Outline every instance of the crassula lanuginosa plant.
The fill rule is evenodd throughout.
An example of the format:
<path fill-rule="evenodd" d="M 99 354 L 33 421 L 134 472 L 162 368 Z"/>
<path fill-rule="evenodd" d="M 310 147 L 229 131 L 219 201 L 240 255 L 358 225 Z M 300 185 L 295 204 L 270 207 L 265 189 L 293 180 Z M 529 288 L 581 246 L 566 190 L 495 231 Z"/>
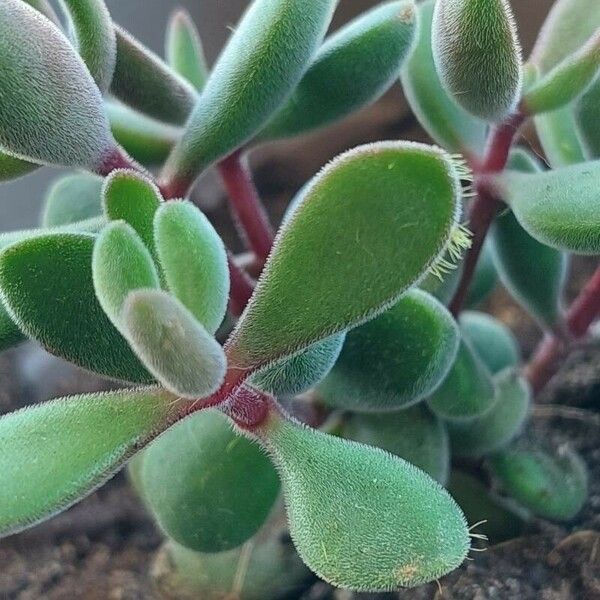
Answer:
<path fill-rule="evenodd" d="M 572 344 L 584 336 L 600 311 L 600 271 L 568 310 L 561 301 L 569 254 L 600 254 L 600 4 L 595 0 L 556 0 L 529 60 L 524 60 L 508 0 L 402 0 L 382 3 L 326 37 L 337 0 L 253 0 L 212 69 L 207 66 L 198 32 L 187 14 L 178 10 L 169 23 L 164 61 L 114 22 L 102 0 L 61 0 L 54 9 L 44 0 L 3 0 L 0 4 L 0 180 L 12 180 L 49 164 L 73 169 L 49 190 L 39 228 L 0 235 L 0 348 L 6 349 L 29 337 L 54 354 L 128 387 L 119 391 L 63 398 L 0 418 L 0 536 L 16 533 L 64 510 L 97 488 L 129 462 L 131 481 L 165 535 L 160 583 L 165 593 L 178 597 L 273 599 L 305 578 L 304 566 L 271 530 L 278 497 L 284 496 L 290 535 L 303 562 L 330 584 L 361 591 L 388 590 L 430 582 L 462 565 L 475 536 L 467 522 L 490 518 L 488 532 L 505 532 L 532 515 L 558 520 L 571 519 L 586 501 L 586 467 L 572 451 L 543 449 L 520 435 L 529 418 L 532 395 L 545 385 Z M 246 154 L 255 146 L 325 126 L 375 101 L 399 79 L 414 113 L 439 147 L 403 141 L 385 141 L 355 148 L 333 160 L 298 192 L 276 236 L 252 182 Z M 251 259 L 232 255 L 204 214 L 188 199 L 195 180 L 211 167 L 218 169 Z M 529 364 L 523 366 L 515 339 L 499 321 L 475 309 L 499 280 L 542 327 L 546 339 Z M 548 164 L 516 145 L 522 124 L 534 121 Z M 451 467 L 452 456 L 487 470 L 495 488 Z"/>

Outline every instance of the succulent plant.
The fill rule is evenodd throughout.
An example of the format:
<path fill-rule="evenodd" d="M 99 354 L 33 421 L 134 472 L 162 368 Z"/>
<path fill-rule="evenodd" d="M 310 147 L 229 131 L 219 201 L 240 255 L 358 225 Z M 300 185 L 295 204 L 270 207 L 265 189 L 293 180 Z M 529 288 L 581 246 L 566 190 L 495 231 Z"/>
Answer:
<path fill-rule="evenodd" d="M 336 0 L 252 0 L 214 66 L 207 65 L 199 32 L 186 12 L 176 10 L 168 26 L 164 61 L 114 22 L 102 0 L 59 1 L 66 29 L 46 1 L 2 0 L 0 11 L 0 180 L 11 180 L 50 164 L 81 170 L 62 177 L 49 189 L 39 228 L 0 234 L 0 349 L 30 338 L 61 358 L 126 386 L 124 390 L 64 398 L 4 415 L 0 420 L 0 535 L 14 534 L 64 510 L 103 484 L 128 463 L 132 483 L 166 538 L 154 571 L 165 597 L 276 598 L 302 581 L 306 572 L 290 546 L 274 534 L 272 519 L 282 493 L 289 531 L 301 560 L 325 581 L 357 591 L 387 591 L 433 581 L 462 565 L 476 537 L 466 519 L 491 519 L 488 531 L 496 540 L 517 534 L 528 515 L 571 520 L 587 498 L 586 467 L 573 452 L 549 453 L 523 442 L 534 394 L 546 384 L 574 343 L 583 338 L 600 311 L 600 270 L 567 310 L 562 301 L 569 256 L 600 254 L 599 72 L 600 18 L 596 0 L 557 0 L 528 62 L 524 63 L 509 0 L 402 0 L 382 3 L 326 38 Z M 439 146 L 391 139 L 350 149 L 330 162 L 301 188 L 276 234 L 254 185 L 247 157 L 253 147 L 328 125 L 377 100 L 399 79 L 416 117 Z M 220 174 L 251 260 L 234 255 L 189 194 L 199 177 L 212 166 Z M 514 336 L 503 323 L 475 309 L 500 282 L 534 318 L 545 333 L 545 342 L 525 366 Z M 518 143 L 521 124 L 533 118 L 551 168 L 546 168 Z M 299 403 L 328 418 L 303 424 Z M 471 475 L 454 469 L 448 483 L 453 458 L 474 467 Z M 512 504 L 489 488 L 487 473 Z"/>

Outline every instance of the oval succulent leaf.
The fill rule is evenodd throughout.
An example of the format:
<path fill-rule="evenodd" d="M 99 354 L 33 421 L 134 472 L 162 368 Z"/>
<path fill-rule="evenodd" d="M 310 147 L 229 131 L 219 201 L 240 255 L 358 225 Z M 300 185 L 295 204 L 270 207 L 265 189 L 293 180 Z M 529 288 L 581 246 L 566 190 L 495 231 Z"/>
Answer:
<path fill-rule="evenodd" d="M 154 233 L 154 218 L 162 200 L 160 192 L 156 186 L 146 177 L 136 172 L 127 170 L 119 170 L 113 172 L 105 181 L 103 192 L 103 205 L 106 216 L 111 220 L 123 220 L 130 224 L 138 234 L 153 256 L 156 256 Z"/>
<path fill-rule="evenodd" d="M 280 483 L 274 467 L 258 445 L 235 433 L 225 417 L 216 411 L 204 411 L 193 415 L 171 429 L 145 451 L 140 475 L 144 496 L 160 527 L 169 537 L 185 547 L 200 552 L 223 552 L 241 545 L 254 535 L 264 523 L 279 495 Z"/>
<path fill-rule="evenodd" d="M 291 358 L 281 361 L 260 371 L 253 376 L 250 383 L 256 387 L 275 396 L 294 396 L 307 391 L 321 382 L 331 370 L 338 359 L 346 338 L 346 333 L 341 333 L 330 337 L 312 346 Z"/>
<path fill-rule="evenodd" d="M 580 254 L 600 254 L 600 196 L 598 192 L 598 179 L 600 175 L 600 161 L 595 161 L 542 173 L 523 173 L 515 171 L 507 171 L 493 180 L 500 196 L 509 204 L 517 220 L 530 235 L 541 243 L 557 249 Z"/>
<path fill-rule="evenodd" d="M 402 65 L 412 46 L 416 27 L 416 8 L 412 0 L 383 4 L 358 17 L 324 42 L 290 99 L 278 112 L 259 136 L 260 140 L 292 136 L 327 124 L 341 118 L 377 100 L 397 80 Z"/>
<path fill-rule="evenodd" d="M 470 343 L 463 336 L 456 360 L 447 377 L 428 400 L 429 407 L 435 414 L 446 420 L 467 421 L 483 415 L 491 409 L 495 400 L 494 387 L 489 370 L 474 351 Z"/>
<path fill-rule="evenodd" d="M 156 388 L 143 389 L 77 396 L 53 401 L 9 414 L 0 419 L 0 469 L 3 483 L 0 487 L 0 536 L 5 536 L 29 527 L 58 513 L 81 499 L 109 479 L 137 451 L 172 424 L 177 418 L 181 403 L 165 392 Z"/>
<path fill-rule="evenodd" d="M 206 61 L 199 33 L 189 13 L 183 9 L 176 9 L 168 22 L 166 44 L 166 60 L 173 70 L 184 78 L 200 92 L 203 88 L 209 75 L 209 71 Z"/>
<path fill-rule="evenodd" d="M 95 242 L 92 260 L 93 281 L 96 295 L 103 309 L 116 328 L 124 332 L 121 315 L 125 300 L 130 292 L 141 289 L 160 289 L 160 282 L 158 274 L 150 253 L 132 227 L 121 220 L 110 224 L 102 231 Z"/>
<path fill-rule="evenodd" d="M 147 368 L 167 389 L 176 394 L 187 398 L 196 399 L 205 397 L 216 391 L 224 379 L 226 368 L 226 359 L 222 348 L 186 308 L 175 298 L 160 290 L 147 289 L 132 292 L 126 299 L 121 312 L 121 320 L 124 333 L 131 346 Z"/>
<path fill-rule="evenodd" d="M 562 306 L 562 296 L 566 280 L 568 261 L 567 255 L 535 240 L 521 226 L 512 212 L 508 211 L 496 219 L 492 227 L 491 236 L 495 266 L 504 286 L 508 289 L 512 296 L 541 323 L 543 327 L 551 329 L 556 326 L 561 318 Z M 510 168 L 525 172 L 541 172 L 539 165 L 525 150 L 513 153 L 509 164 Z M 528 259 L 522 260 L 525 255 Z"/>
<path fill-rule="evenodd" d="M 460 316 L 460 325 L 461 333 L 471 344 L 475 352 L 488 368 L 493 375 L 509 367 L 516 367 L 519 363 L 521 358 L 517 340 L 510 330 L 502 323 L 490 315 L 481 312 L 471 311 L 463 311 Z"/>
<path fill-rule="evenodd" d="M 459 566 L 465 558 L 470 546 L 469 534 L 464 517 L 454 501 L 441 486 L 422 471 L 399 458 L 381 450 L 334 437 L 274 416 L 261 432 L 263 442 L 278 468 L 283 484 L 291 535 L 301 557 L 309 567 L 325 580 L 337 586 L 360 591 L 390 591 L 402 586 L 413 587 L 434 580 Z"/>
<path fill-rule="evenodd" d="M 0 352 L 1 352 L 18 344 L 26 339 L 24 335 L 20 330 L 8 313 L 3 303 L 0 301 Z"/>
<path fill-rule="evenodd" d="M 214 68 L 190 118 L 184 136 L 174 150 L 165 168 L 164 179 L 172 185 L 185 188 L 212 163 L 230 153 L 249 139 L 263 127 L 269 118 L 286 100 L 300 80 L 324 36 L 338 0 L 256 0 L 250 4 Z"/>
<path fill-rule="evenodd" d="M 490 463 L 491 470 L 505 492 L 531 511 L 537 516 L 557 521 L 570 521 L 581 511 L 588 497 L 589 477 L 587 467 L 578 454 L 564 446 L 557 452 L 550 454 L 539 449 L 530 450 L 519 448 L 504 451 L 493 457 Z"/>
<path fill-rule="evenodd" d="M 530 88 L 525 95 L 522 101 L 523 109 L 530 114 L 538 114 L 558 109 L 568 104 L 585 92 L 595 80 L 597 75 L 600 71 L 600 26 L 595 35 L 580 49 L 566 58 Z"/>
<path fill-rule="evenodd" d="M 505 447 L 521 432 L 529 414 L 532 396 L 530 386 L 513 368 L 509 368 L 495 376 L 494 381 L 496 388 L 496 397 L 494 406 L 486 413 L 480 417 L 465 423 L 449 422 L 448 428 L 453 456 L 479 458 L 485 455 L 498 451 Z"/>
<path fill-rule="evenodd" d="M 0 147 L 18 157 L 40 163 L 87 168 L 98 172 L 117 150 L 103 108 L 102 97 L 88 70 L 68 41 L 56 26 L 38 12 L 20 0 L 4 0 L 0 5 L 0 55 L 2 59 L 2 77 L 0 83 Z"/>
<path fill-rule="evenodd" d="M 111 101 L 104 104 L 109 119 L 112 133 L 119 144 L 137 161 L 146 166 L 160 165 L 165 161 L 181 134 L 180 129 L 146 116 L 118 102 Z"/>
<path fill-rule="evenodd" d="M 110 85 L 114 73 L 116 61 L 116 37 L 111 17 L 104 0 L 60 0 L 60 4 L 69 21 L 70 32 L 74 39 L 79 53 L 89 70 L 101 92 L 106 92 Z"/>
<path fill-rule="evenodd" d="M 192 85 L 168 67 L 166 63 L 121 27 L 116 27 L 117 57 L 115 70 L 110 90 L 113 95 L 127 105 L 147 115 L 172 124 L 181 125 L 186 121 L 197 99 L 197 94 Z"/>
<path fill-rule="evenodd" d="M 80 173 L 64 176 L 56 180 L 49 189 L 46 197 L 41 222 L 42 227 L 49 228 L 72 224 L 102 215 L 102 193 L 103 179 L 93 175 Z"/>
<path fill-rule="evenodd" d="M 22 177 L 38 169 L 41 165 L 19 158 L 18 158 L 0 150 L 0 182 L 9 181 Z"/>
<path fill-rule="evenodd" d="M 521 66 L 521 51 L 512 12 L 507 0 L 438 0 L 434 12 L 432 32 L 432 41 L 435 63 L 443 85 L 460 105 L 472 114 L 485 120 L 496 122 L 502 120 L 514 110 L 520 97 L 522 83 Z"/>
<path fill-rule="evenodd" d="M 567 106 L 548 113 L 544 113 L 535 117 L 536 130 L 546 157 L 553 168 L 558 168 L 583 162 L 586 160 L 583 142 L 580 137 L 573 107 Z"/>
<path fill-rule="evenodd" d="M 226 312 L 229 296 L 229 276 L 226 250 L 221 239 L 208 220 L 199 209 L 189 202 L 170 202 L 160 207 L 155 215 L 154 226 L 154 234 L 158 257 L 169 289 L 210 333 L 214 334 L 222 322 Z"/>
<path fill-rule="evenodd" d="M 124 339 L 114 327 L 102 309 L 95 295 L 92 276 L 92 256 L 95 237 L 89 234 L 61 233 L 41 235 L 35 236 L 11 245 L 0 254 L 0 292 L 10 315 L 25 334 L 39 342 L 51 353 L 104 376 L 131 382 L 150 383 L 153 379 L 137 359 Z"/>
<path fill-rule="evenodd" d="M 318 388 L 319 397 L 328 405 L 360 412 L 398 410 L 421 400 L 432 392 L 446 377 L 456 357 L 460 338 L 455 321 L 447 310 L 431 296 L 418 290 L 413 290 L 406 293 L 396 305 L 375 319 L 349 332 L 341 354 L 334 368 Z"/>
<path fill-rule="evenodd" d="M 460 152 L 467 156 L 478 156 L 484 152 L 487 129 L 486 123 L 472 116 L 453 100 L 443 86 L 435 66 L 432 47 L 432 22 L 435 0 L 426 0 L 417 6 L 419 26 L 416 45 L 408 59 L 401 75 L 402 87 L 412 110 L 423 127 L 433 140 L 450 152 Z"/>
<path fill-rule="evenodd" d="M 455 232 L 459 213 L 460 186 L 458 169 L 450 157 L 437 149 L 422 145 L 400 142 L 390 142 L 361 147 L 340 156 L 322 171 L 308 186 L 297 209 L 279 234 L 268 262 L 251 301 L 229 341 L 228 350 L 232 367 L 258 368 L 286 356 L 290 356 L 327 337 L 363 323 L 393 305 L 406 290 L 420 279 L 444 252 Z"/>
<path fill-rule="evenodd" d="M 343 436 L 364 444 L 378 447 L 399 457 L 423 470 L 442 485 L 446 484 L 450 468 L 450 447 L 448 434 L 444 423 L 423 406 L 419 405 L 408 409 L 384 415 L 351 415 L 343 427 Z"/>

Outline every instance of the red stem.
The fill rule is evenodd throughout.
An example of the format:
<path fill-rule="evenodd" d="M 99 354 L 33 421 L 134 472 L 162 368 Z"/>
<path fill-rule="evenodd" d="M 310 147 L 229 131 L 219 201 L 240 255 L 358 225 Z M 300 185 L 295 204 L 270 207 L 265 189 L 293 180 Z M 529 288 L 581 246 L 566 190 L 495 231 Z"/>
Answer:
<path fill-rule="evenodd" d="M 230 206 L 241 234 L 245 239 L 257 258 L 264 262 L 270 253 L 274 237 L 274 233 L 267 214 L 263 206 L 253 181 L 247 157 L 242 151 L 236 151 L 219 163 L 218 168 L 230 199 Z"/>
<path fill-rule="evenodd" d="M 534 393 L 540 392 L 558 371 L 564 358 L 565 358 L 571 346 L 558 336 L 554 335 L 547 335 L 535 353 L 525 370 L 526 376 L 530 382 Z M 591 325 L 600 313 L 600 267 L 581 292 L 568 311 L 566 321 L 569 332 L 576 341 L 584 337 Z"/>
<path fill-rule="evenodd" d="M 496 128 L 490 135 L 486 155 L 480 164 L 474 165 L 476 197 L 470 206 L 468 225 L 473 234 L 472 245 L 467 255 L 463 272 L 459 286 L 450 305 L 451 312 L 456 318 L 460 313 L 466 300 L 483 246 L 491 225 L 502 203 L 494 195 L 484 181 L 486 175 L 501 172 L 506 166 L 511 148 L 518 132 L 525 119 L 524 115 L 519 113 L 510 117 Z"/>

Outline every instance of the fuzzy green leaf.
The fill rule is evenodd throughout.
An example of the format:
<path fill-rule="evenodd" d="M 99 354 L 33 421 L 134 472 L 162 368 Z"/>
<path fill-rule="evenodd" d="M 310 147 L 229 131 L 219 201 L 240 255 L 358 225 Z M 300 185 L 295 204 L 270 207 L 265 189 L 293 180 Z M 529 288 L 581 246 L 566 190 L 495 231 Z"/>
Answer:
<path fill-rule="evenodd" d="M 109 88 L 114 73 L 116 62 L 116 37 L 111 17 L 104 0 L 60 0 L 60 4 L 67 18 L 71 35 L 74 39 L 77 50 L 88 68 L 101 92 L 106 92 Z"/>
<path fill-rule="evenodd" d="M 443 488 L 422 471 L 399 458 L 380 450 L 324 434 L 274 415 L 260 434 L 279 471 L 283 483 L 291 534 L 300 555 L 307 565 L 322 578 L 335 585 L 360 591 L 388 591 L 403 586 L 410 587 L 434 580 L 459 566 L 465 558 L 470 546 L 468 529 L 460 509 Z"/>
<path fill-rule="evenodd" d="M 182 187 L 189 184 L 211 164 L 234 150 L 256 134 L 290 95 L 300 80 L 325 34 L 338 0 L 255 0 L 249 6 L 222 53 L 210 76 L 191 116 L 182 139 L 175 148 L 165 168 L 164 177 L 167 182 Z"/>
<path fill-rule="evenodd" d="M 493 375 L 509 367 L 516 367 L 519 363 L 521 358 L 517 340 L 510 330 L 498 320 L 484 313 L 473 311 L 463 311 L 460 316 L 460 325 L 461 333 L 471 344 L 475 352 L 488 368 Z"/>
<path fill-rule="evenodd" d="M 475 353 L 470 343 L 464 337 L 461 342 L 456 360 L 445 380 L 429 399 L 428 404 L 431 410 L 436 414 L 446 420 L 468 421 L 483 415 L 492 408 L 495 398 L 494 388 L 490 373 L 487 367 Z"/>
<path fill-rule="evenodd" d="M 460 176 L 451 158 L 440 150 L 422 145 L 403 142 L 390 142 L 360 147 L 337 158 L 310 183 L 292 217 L 280 232 L 269 260 L 250 303 L 230 339 L 228 351 L 232 365 L 243 368 L 264 366 L 282 357 L 292 355 L 329 336 L 365 322 L 392 305 L 436 263 L 454 236 L 459 215 Z"/>
<path fill-rule="evenodd" d="M 57 400 L 9 414 L 0 419 L 0 471 L 3 475 L 0 490 L 0 536 L 8 535 L 29 527 L 60 512 L 81 499 L 113 476 L 131 456 L 174 422 L 182 403 L 157 387 L 135 390 L 78 396 Z"/>
<path fill-rule="evenodd" d="M 524 229 L 534 238 L 540 242 L 554 248 L 578 254 L 600 254 L 600 196 L 598 192 L 598 183 L 600 176 L 600 161 L 590 162 L 542 173 L 525 173 L 514 171 L 507 171 L 493 180 L 500 196 L 509 204 L 516 218 Z"/>
<path fill-rule="evenodd" d="M 229 275 L 226 250 L 221 239 L 208 220 L 199 209 L 189 202 L 170 202 L 160 207 L 155 216 L 154 231 L 158 255 L 169 289 L 210 333 L 215 333 L 222 322 L 226 312 L 229 296 Z"/>
<path fill-rule="evenodd" d="M 34 8 L 43 15 L 56 25 L 60 27 L 60 20 L 48 0 L 22 0 Z"/>
<path fill-rule="evenodd" d="M 385 415 L 351 415 L 344 426 L 343 432 L 344 436 L 360 443 L 378 447 L 395 455 L 423 470 L 442 485 L 446 484 L 450 468 L 450 448 L 448 435 L 444 423 L 427 410 L 422 404 L 408 409 Z"/>
<path fill-rule="evenodd" d="M 496 388 L 495 402 L 492 408 L 482 416 L 464 423 L 448 422 L 448 430 L 450 434 L 452 452 L 454 456 L 479 458 L 483 456 L 500 450 L 508 445 L 521 431 L 529 415 L 532 394 L 529 386 L 525 379 L 519 376 L 516 370 L 509 368 L 494 376 L 494 381 Z"/>
<path fill-rule="evenodd" d="M 580 511 L 588 498 L 588 468 L 578 454 L 564 446 L 552 455 L 538 449 L 529 450 L 518 448 L 507 450 L 493 457 L 490 465 L 493 473 L 499 482 L 503 490 L 536 515 L 548 519 L 559 521 L 571 521 Z"/>
<path fill-rule="evenodd" d="M 404 0 L 397 2 L 385 3 L 360 16 L 325 41 L 291 97 L 270 122 L 260 136 L 261 140 L 292 136 L 327 124 L 341 118 L 377 100 L 397 80 L 402 65 L 411 48 L 416 28 L 416 8 L 412 0 Z"/>
<path fill-rule="evenodd" d="M 1 352 L 18 344 L 26 339 L 25 337 L 8 313 L 2 302 L 0 302 L 0 352 Z"/>
<path fill-rule="evenodd" d="M 568 267 L 568 258 L 566 254 L 540 243 L 530 236 L 520 225 L 512 212 L 509 211 L 496 219 L 492 227 L 491 234 L 495 265 L 503 284 L 515 299 L 546 328 L 552 329 L 558 322 L 561 317 L 561 303 Z M 532 156 L 524 151 L 517 151 L 512 154 L 508 167 L 525 172 L 540 172 L 541 168 Z"/>
<path fill-rule="evenodd" d="M 522 101 L 523 108 L 530 114 L 538 114 L 558 109 L 568 104 L 587 90 L 600 71 L 600 30 L 581 48 L 566 58 L 530 88 L 525 95 Z"/>
<path fill-rule="evenodd" d="M 72 174 L 57 179 L 49 189 L 46 197 L 41 222 L 42 227 L 49 228 L 72 224 L 102 215 L 102 193 L 103 179 L 94 175 L 84 174 Z"/>
<path fill-rule="evenodd" d="M 209 71 L 206 61 L 199 33 L 191 17 L 187 11 L 181 8 L 174 11 L 167 26 L 166 51 L 166 60 L 173 70 L 184 78 L 200 92 L 203 88 L 209 75 Z"/>
<path fill-rule="evenodd" d="M 40 165 L 29 161 L 18 158 L 4 152 L 0 151 L 0 182 L 13 180 L 24 176 L 38 169 Z"/>
<path fill-rule="evenodd" d="M 486 124 L 468 113 L 451 98 L 443 87 L 435 66 L 432 48 L 432 22 L 435 0 L 426 0 L 418 5 L 418 16 L 419 30 L 416 45 L 402 72 L 401 79 L 404 92 L 413 112 L 429 135 L 449 152 L 460 152 L 467 155 L 479 156 L 484 151 L 487 128 Z"/>
<path fill-rule="evenodd" d="M 276 472 L 269 460 L 257 445 L 235 433 L 225 417 L 216 411 L 204 411 L 188 418 L 165 434 L 144 452 L 141 477 L 145 497 L 161 528 L 168 536 L 187 548 L 201 552 L 223 552 L 241 545 L 256 533 L 266 520 L 279 494 L 280 483 Z"/>
<path fill-rule="evenodd" d="M 96 295 L 103 309 L 114 325 L 123 332 L 121 314 L 125 300 L 130 292 L 141 289 L 160 289 L 160 282 L 158 274 L 150 253 L 132 227 L 121 220 L 110 224 L 102 231 L 95 242 L 92 263 L 93 278 Z"/>
<path fill-rule="evenodd" d="M 459 104 L 473 115 L 489 121 L 501 121 L 514 110 L 520 97 L 522 82 L 521 51 L 513 15 L 508 0 L 438 0 L 434 12 L 432 31 L 432 42 L 435 64 L 443 84 Z"/>
<path fill-rule="evenodd" d="M 151 117 L 177 125 L 185 123 L 196 101 L 197 94 L 192 85 L 172 70 L 155 54 L 122 28 L 116 26 L 117 57 L 115 70 L 110 90 L 114 96 L 127 105 Z"/>
<path fill-rule="evenodd" d="M 574 109 L 575 119 L 577 127 L 586 155 L 590 158 L 600 158 L 600 77 L 589 90 L 585 93 L 577 104 Z"/>
<path fill-rule="evenodd" d="M 19 157 L 41 163 L 88 168 L 93 171 L 100 170 L 107 159 L 117 151 L 103 108 L 102 97 L 89 72 L 68 41 L 56 26 L 38 12 L 20 0 L 4 0 L 0 5 L 0 55 L 2 59 L 2 77 L 0 81 L 0 147 Z"/>
<path fill-rule="evenodd" d="M 106 180 L 103 192 L 103 202 L 105 215 L 111 220 L 123 220 L 130 224 L 148 248 L 153 256 L 156 256 L 154 233 L 154 218 L 162 199 L 160 192 L 156 186 L 146 177 L 134 171 L 120 170 L 113 172 Z"/>
<path fill-rule="evenodd" d="M 226 359 L 222 348 L 185 307 L 175 298 L 160 290 L 147 289 L 132 292 L 126 299 L 121 312 L 122 329 L 131 346 L 151 373 L 169 390 L 178 395 L 193 399 L 205 397 L 216 391 L 224 379 L 226 368 Z"/>
<path fill-rule="evenodd" d="M 332 371 L 319 387 L 319 395 L 327 405 L 361 412 L 397 410 L 420 401 L 434 390 L 446 377 L 456 357 L 460 339 L 456 323 L 448 311 L 434 298 L 419 290 L 413 290 L 404 295 L 396 305 L 377 318 L 360 327 L 349 332 L 341 355 Z"/>
<path fill-rule="evenodd" d="M 92 254 L 95 239 L 93 235 L 72 233 L 55 233 L 33 237 L 9 246 L 0 255 L 0 291 L 11 316 L 24 333 L 39 342 L 50 352 L 104 376 L 133 382 L 148 383 L 153 379 L 139 362 L 125 341 L 104 313 L 95 296 L 92 277 Z"/>
<path fill-rule="evenodd" d="M 106 103 L 105 108 L 108 115 L 113 136 L 122 147 L 137 161 L 146 166 L 152 166 L 161 164 L 165 161 L 181 134 L 181 130 L 176 127 L 163 123 L 142 114 L 118 102 L 112 101 Z"/>
<path fill-rule="evenodd" d="M 346 338 L 346 333 L 341 333 L 330 337 L 310 347 L 304 351 L 292 357 L 279 362 L 260 371 L 250 379 L 254 386 L 275 396 L 292 396 L 300 394 L 319 384 L 329 373 L 338 359 Z"/>

